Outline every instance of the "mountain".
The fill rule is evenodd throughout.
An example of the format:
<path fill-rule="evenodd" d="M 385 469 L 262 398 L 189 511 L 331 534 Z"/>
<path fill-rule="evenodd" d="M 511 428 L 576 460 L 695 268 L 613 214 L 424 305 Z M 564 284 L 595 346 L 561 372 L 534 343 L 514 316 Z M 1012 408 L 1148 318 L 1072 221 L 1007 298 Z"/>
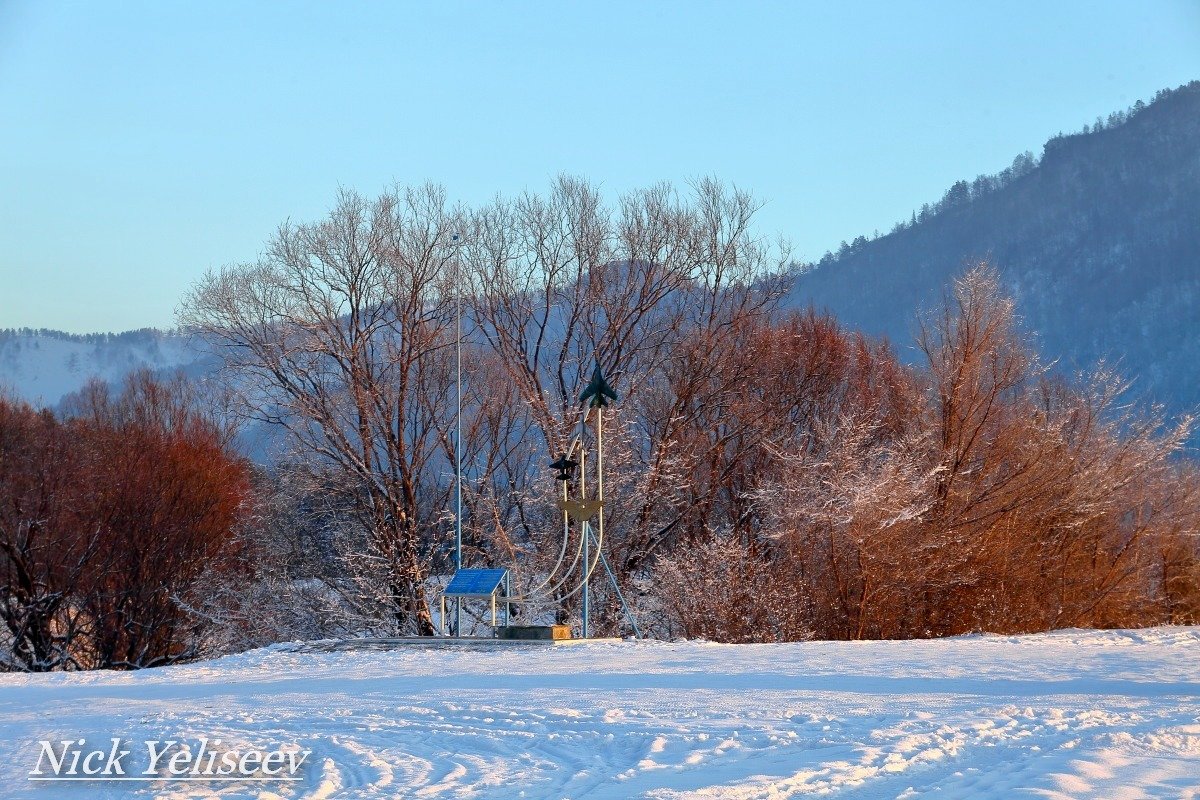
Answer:
<path fill-rule="evenodd" d="M 178 333 L 144 329 L 115 334 L 94 334 L 78 335 L 43 329 L 0 329 L 0 391 L 7 391 L 22 399 L 53 408 L 66 394 L 79 390 L 92 376 L 116 383 L 131 371 L 141 368 L 167 373 L 179 370 L 194 375 L 209 373 L 216 365 L 196 348 L 190 337 Z"/>
<path fill-rule="evenodd" d="M 1059 369 L 1088 368 L 1104 358 L 1134 380 L 1134 395 L 1163 402 L 1173 413 L 1200 407 L 1200 81 L 1195 81 L 1084 128 L 1081 133 L 1051 137 L 1039 159 L 1024 153 L 1004 172 L 954 184 L 939 203 L 925 207 L 887 234 L 871 240 L 860 237 L 800 272 L 790 296 L 791 304 L 829 309 L 849 326 L 889 337 L 908 358 L 917 359 L 911 346 L 916 311 L 936 306 L 949 280 L 969 262 L 986 257 L 996 266 L 1018 302 L 1018 310 L 1044 358 L 1058 360 Z"/>
<path fill-rule="evenodd" d="M 952 277 L 973 259 L 989 258 L 1001 271 L 1043 356 L 1068 371 L 1114 360 L 1134 382 L 1135 395 L 1156 399 L 1178 414 L 1200 406 L 1200 83 L 1196 81 L 1085 127 L 1082 133 L 1052 137 L 1039 158 L 1021 153 L 1003 173 L 955 183 L 939 202 L 926 206 L 884 236 L 869 240 L 862 236 L 800 271 L 789 297 L 791 306 L 828 308 L 847 325 L 891 338 L 903 356 L 916 361 L 912 335 L 917 311 L 935 306 Z M 118 334 L 69 335 L 52 330 L 0 330 L 0 389 L 51 407 L 94 375 L 113 381 L 137 367 L 204 375 L 216 366 L 185 335 L 148 329 Z"/>

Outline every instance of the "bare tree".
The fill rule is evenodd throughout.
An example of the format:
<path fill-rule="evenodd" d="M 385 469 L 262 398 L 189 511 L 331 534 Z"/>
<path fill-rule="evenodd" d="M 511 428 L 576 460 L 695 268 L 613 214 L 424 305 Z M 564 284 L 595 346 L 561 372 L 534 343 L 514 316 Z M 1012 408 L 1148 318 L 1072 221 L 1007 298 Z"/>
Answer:
<path fill-rule="evenodd" d="M 33 671 L 82 668 L 75 654 L 80 633 L 86 627 L 77 601 L 88 566 L 99 550 L 99 532 L 90 521 L 77 515 L 83 486 L 76 452 L 61 424 L 49 412 L 39 412 L 26 405 L 0 397 L 0 613 L 4 626 L 4 655 L 0 668 Z"/>
<path fill-rule="evenodd" d="M 693 406 L 702 405 L 701 391 L 732 391 L 731 383 L 716 387 L 707 379 L 716 360 L 732 357 L 747 320 L 768 315 L 783 289 L 778 276 L 786 264 L 786 248 L 772 248 L 754 237 L 749 226 L 758 204 L 747 193 L 729 190 L 712 180 L 698 182 L 691 197 L 684 200 L 667 184 L 626 195 L 615 211 L 605 207 L 596 188 L 578 179 L 561 177 L 546 197 L 528 194 L 511 201 L 500 200 L 476 213 L 467 258 L 479 282 L 475 295 L 478 340 L 498 356 L 498 363 L 518 392 L 529 433 L 536 433 L 540 455 L 563 452 L 579 424 L 579 392 L 598 362 L 624 396 L 606 423 L 606 467 L 613 496 L 623 498 L 606 516 L 614 562 L 622 580 L 642 568 L 647 558 L 677 530 L 688 503 L 691 468 L 724 442 L 710 442 L 705 451 L 685 451 L 681 431 L 691 423 Z M 520 523 L 513 533 L 517 546 L 528 547 L 537 535 L 530 521 L 544 524 L 553 490 L 547 477 L 520 473 L 511 492 L 519 507 L 509 516 Z"/>
<path fill-rule="evenodd" d="M 1140 625 L 1164 620 L 1168 603 L 1186 606 L 1193 549 L 1184 531 L 1194 528 L 1197 507 L 1172 460 L 1189 433 L 1190 419 L 1169 428 L 1159 413 L 1119 404 L 1125 384 L 1104 369 L 1072 383 L 1047 377 L 1018 331 L 1013 304 L 1002 292 L 994 270 L 981 264 L 957 279 L 942 310 L 926 321 L 921 338 L 930 366 L 915 386 L 927 396 L 902 403 L 904 424 L 896 425 L 861 398 L 798 429 L 801 439 L 785 439 L 775 482 L 757 495 L 778 532 L 779 546 L 791 549 L 813 616 L 809 624 L 819 636 L 863 638 L 943 635 L 975 630 L 1019 632 L 1075 625 Z"/>
<path fill-rule="evenodd" d="M 425 592 L 430 538 L 436 533 L 434 508 L 444 507 L 446 482 L 438 480 L 439 426 L 446 416 L 446 371 L 432 368 L 449 354 L 453 341 L 453 295 L 447 289 L 453 276 L 455 249 L 452 237 L 461 227 L 439 187 L 425 187 L 387 192 L 372 202 L 345 190 L 327 219 L 312 225 L 283 224 L 258 262 L 211 272 L 189 295 L 180 313 L 181 324 L 205 336 L 224 358 L 224 376 L 239 395 L 244 416 L 286 429 L 297 455 L 310 463 L 314 472 L 336 477 L 335 485 L 353 500 L 368 533 L 369 552 L 357 555 L 363 567 L 381 575 L 398 631 L 431 634 L 433 626 Z"/>
<path fill-rule="evenodd" d="M 771 577 L 757 601 L 766 608 L 786 606 L 802 616 L 782 630 L 790 637 L 838 638 L 868 635 L 872 604 L 879 600 L 893 570 L 891 551 L 902 546 L 906 523 L 919 513 L 917 491 L 924 481 L 922 435 L 914 422 L 914 408 L 919 408 L 919 383 L 898 362 L 888 346 L 840 329 L 834 320 L 809 311 L 758 330 L 747 355 L 756 368 L 749 381 L 756 389 L 726 413 L 754 422 L 755 438 L 745 474 L 731 483 L 745 520 L 742 536 L 752 541 L 771 567 Z M 762 636 L 769 639 L 780 635 L 764 629 Z"/>

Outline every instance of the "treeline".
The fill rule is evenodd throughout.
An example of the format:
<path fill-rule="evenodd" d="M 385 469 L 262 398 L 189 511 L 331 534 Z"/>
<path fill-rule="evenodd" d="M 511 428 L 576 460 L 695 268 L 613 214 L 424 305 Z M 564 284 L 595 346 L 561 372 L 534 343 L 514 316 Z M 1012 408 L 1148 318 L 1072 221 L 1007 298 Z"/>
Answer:
<path fill-rule="evenodd" d="M 614 582 L 645 635 L 738 641 L 935 636 L 971 631 L 1024 632 L 1067 626 L 1138 626 L 1200 619 L 1200 479 L 1181 449 L 1191 421 L 1168 422 L 1157 409 L 1126 405 L 1121 381 L 1104 370 L 1069 381 L 1049 373 L 1016 327 L 1017 311 L 986 264 L 969 270 L 948 286 L 942 309 L 920 320 L 921 367 L 902 364 L 889 344 L 847 329 L 826 314 L 783 310 L 790 254 L 753 231 L 754 198 L 709 180 L 683 195 L 662 184 L 605 204 L 595 186 L 564 176 L 546 193 L 502 198 L 476 210 L 449 206 L 438 187 L 398 188 L 372 200 L 345 191 L 325 220 L 281 226 L 259 261 L 212 272 L 185 299 L 180 323 L 213 345 L 223 362 L 218 419 L 182 383 L 163 388 L 143 376 L 116 398 L 94 385 L 59 418 L 8 402 L 0 419 L 0 528 L 10 669 L 146 666 L 298 637 L 434 633 L 437 585 L 453 568 L 456 343 L 462 307 L 464 565 L 512 567 L 519 596 L 545 581 L 565 548 L 551 462 L 578 432 L 580 392 L 598 361 L 621 397 L 605 418 L 605 569 L 593 573 L 593 629 L 598 636 L 631 632 Z M 230 449 L 230 418 L 280 431 L 290 448 L 268 474 L 255 475 Z M 572 578 L 517 608 L 520 620 L 576 623 L 580 601 Z"/>
<path fill-rule="evenodd" d="M 905 367 L 887 344 L 864 337 L 815 312 L 785 314 L 778 305 L 790 283 L 788 253 L 753 232 L 754 198 L 706 180 L 683 197 L 666 185 L 632 193 L 610 208 L 587 182 L 563 177 L 546 193 L 499 200 L 479 209 L 450 208 L 437 187 L 402 188 L 371 201 L 348 192 L 323 222 L 282 227 L 259 262 L 213 272 L 186 300 L 182 321 L 219 346 L 243 416 L 289 431 L 294 447 L 280 481 L 307 545 L 275 540 L 286 573 L 274 595 L 299 587 L 291 607 L 312 607 L 310 633 L 433 632 L 431 576 L 451 571 L 456 285 L 464 305 L 465 564 L 515 566 L 518 593 L 543 581 L 560 551 L 556 489 L 548 464 L 577 432 L 580 390 L 598 361 L 623 397 L 606 423 L 606 555 L 643 632 L 734 640 L 934 636 L 973 630 L 1030 631 L 1070 625 L 1143 625 L 1190 619 L 1197 612 L 1196 478 L 1180 451 L 1191 422 L 1169 425 L 1157 410 L 1124 406 L 1121 381 L 1103 371 L 1071 381 L 1048 374 L 1016 327 L 1016 311 L 987 266 L 959 277 L 919 338 L 927 366 Z M 577 620 L 578 597 L 569 581 L 542 603 L 519 609 L 525 619 Z M 629 633 L 617 596 L 606 580 L 592 580 L 600 631 Z"/>
<path fill-rule="evenodd" d="M 1032 173 L 1041 162 L 1030 150 L 1015 156 L 1010 166 L 995 174 L 978 176 L 971 181 L 960 180 L 951 185 L 940 199 L 932 203 L 925 203 L 917 210 L 913 211 L 910 220 L 898 220 L 887 235 L 892 235 L 909 229 L 1011 186 L 1016 181 Z M 1073 140 L 1119 128 L 1142 114 L 1150 105 L 1163 103 L 1184 94 L 1200 91 L 1200 81 L 1193 81 L 1174 89 L 1164 89 L 1157 92 L 1149 105 L 1140 99 L 1126 110 L 1110 113 L 1107 118 L 1098 116 L 1092 125 L 1085 124 L 1078 133 L 1069 134 L 1060 133 L 1046 141 L 1043 148 L 1043 158 L 1069 149 Z M 842 241 L 836 253 L 828 250 L 814 266 L 826 266 L 859 253 L 870 243 L 882 237 L 877 233 L 872 237 L 860 236 L 849 242 Z"/>
<path fill-rule="evenodd" d="M 165 336 L 172 335 L 155 328 L 145 328 L 115 333 L 110 332 L 100 333 L 75 334 L 51 329 L 35 329 L 27 327 L 0 329 L 0 343 L 34 337 L 39 337 L 88 344 L 121 344 L 155 342 Z"/>
<path fill-rule="evenodd" d="M 810 406 L 832 405 L 765 440 L 766 478 L 753 493 L 762 521 L 739 531 L 722 532 L 658 565 L 664 597 L 686 635 L 733 641 L 932 637 L 979 631 L 1019 633 L 1066 627 L 1125 627 L 1200 621 L 1200 547 L 1200 478 L 1193 463 L 1179 457 L 1191 421 L 1168 428 L 1156 412 L 1120 404 L 1124 387 L 1116 376 L 1102 371 L 1073 384 L 1046 373 L 1016 329 L 1013 304 L 1001 291 L 994 270 L 980 265 L 956 280 L 941 312 L 924 320 L 918 340 L 926 366 L 906 373 L 886 351 L 873 353 L 857 338 L 811 316 L 791 323 L 786 337 L 761 353 L 766 371 L 805 376 L 784 393 L 795 398 L 811 391 Z M 825 340 L 818 352 L 857 355 L 816 361 L 795 343 Z"/>

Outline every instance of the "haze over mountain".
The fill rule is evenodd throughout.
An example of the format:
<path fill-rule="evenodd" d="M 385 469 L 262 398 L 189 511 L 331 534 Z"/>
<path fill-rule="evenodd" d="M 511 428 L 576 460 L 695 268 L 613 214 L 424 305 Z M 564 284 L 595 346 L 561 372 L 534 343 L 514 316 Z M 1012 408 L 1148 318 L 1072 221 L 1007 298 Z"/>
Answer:
<path fill-rule="evenodd" d="M 1091 367 L 1101 359 L 1117 363 L 1123 375 L 1134 379 L 1133 396 L 1154 398 L 1178 414 L 1200 404 L 1200 81 L 1193 81 L 1071 134 L 1051 137 L 1039 158 L 1022 153 L 1004 173 L 955 183 L 938 203 L 925 207 L 887 234 L 871 240 L 861 237 L 825 257 L 798 278 L 790 299 L 793 304 L 827 308 L 849 326 L 892 339 L 904 358 L 917 359 L 912 346 L 916 312 L 936 306 L 949 280 L 969 262 L 986 258 L 999 268 L 1043 357 L 1058 360 L 1058 368 L 1067 371 Z"/>
<path fill-rule="evenodd" d="M 193 375 L 205 374 L 216 366 L 211 357 L 201 353 L 188 336 L 147 328 L 118 334 L 106 333 L 79 335 L 44 329 L 0 329 L 0 391 L 8 391 L 25 400 L 53 408 L 66 394 L 79 390 L 92 376 L 116 383 L 133 370 L 147 368 L 157 372 L 172 373 L 178 369 Z"/>

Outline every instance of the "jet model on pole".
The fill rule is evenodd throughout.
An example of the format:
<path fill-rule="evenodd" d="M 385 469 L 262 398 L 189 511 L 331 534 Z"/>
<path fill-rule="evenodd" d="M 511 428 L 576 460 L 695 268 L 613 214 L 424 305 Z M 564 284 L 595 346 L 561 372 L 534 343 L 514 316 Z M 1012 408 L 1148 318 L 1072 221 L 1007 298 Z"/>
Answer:
<path fill-rule="evenodd" d="M 617 402 L 618 396 L 614 389 L 610 386 L 604 376 L 600 365 L 597 361 L 590 381 L 580 396 L 580 401 L 587 404 L 590 399 L 590 406 L 603 408 L 609 406 L 610 402 Z"/>

